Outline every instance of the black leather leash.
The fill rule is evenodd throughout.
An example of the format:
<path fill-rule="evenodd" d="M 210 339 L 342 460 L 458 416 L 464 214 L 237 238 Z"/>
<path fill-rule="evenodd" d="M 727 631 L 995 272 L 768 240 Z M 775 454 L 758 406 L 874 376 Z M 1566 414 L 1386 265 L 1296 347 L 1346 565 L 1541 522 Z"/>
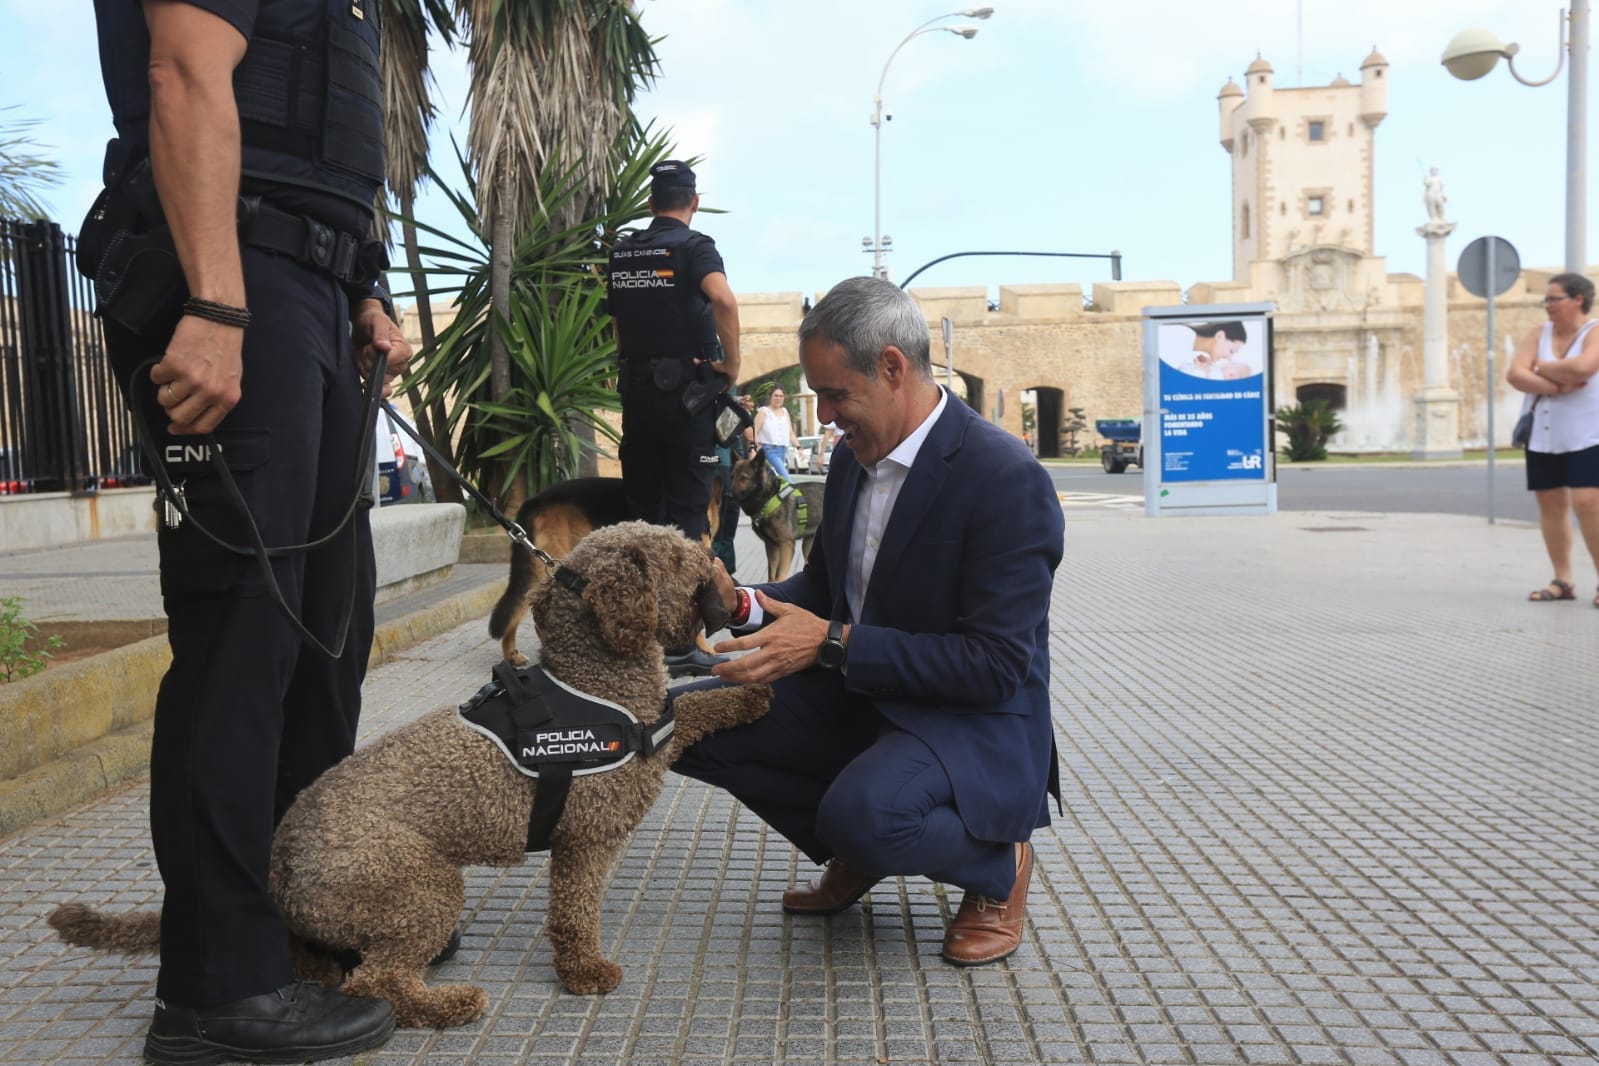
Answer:
<path fill-rule="evenodd" d="M 517 523 L 506 516 L 493 502 L 468 480 L 430 443 L 426 440 L 384 399 L 381 403 L 393 422 L 404 432 L 489 514 L 492 519 L 506 531 L 511 540 L 525 548 L 547 567 L 554 579 L 579 595 L 587 585 L 587 579 L 534 544 L 524 529 Z"/>
<path fill-rule="evenodd" d="M 211 542 L 236 555 L 256 557 L 272 597 L 301 639 L 326 657 L 336 659 L 343 653 L 355 599 L 356 541 L 352 529 L 348 592 L 332 649 L 324 645 L 287 604 L 271 567 L 271 559 L 312 551 L 330 542 L 349 525 L 363 497 L 370 474 L 376 415 L 387 357 L 379 351 L 364 390 L 363 439 L 357 450 L 351 501 L 342 517 L 326 535 L 302 544 L 268 547 L 225 460 L 222 447 L 213 432 L 204 435 L 209 460 L 226 489 L 231 503 L 244 519 L 251 543 L 247 546 L 234 545 L 207 529 L 192 513 L 180 488 L 174 485 L 163 458 L 156 451 L 155 441 L 141 404 L 131 401 L 129 405 L 136 427 L 135 437 L 146 457 L 165 503 Z M 145 371 L 160 361 L 153 358 L 136 367 L 130 380 L 130 389 L 149 378 Z"/>

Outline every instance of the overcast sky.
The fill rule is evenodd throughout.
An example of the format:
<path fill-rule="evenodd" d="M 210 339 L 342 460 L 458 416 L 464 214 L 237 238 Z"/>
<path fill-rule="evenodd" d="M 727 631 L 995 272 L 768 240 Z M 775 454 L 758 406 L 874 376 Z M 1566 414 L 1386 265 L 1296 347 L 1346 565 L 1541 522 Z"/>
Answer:
<path fill-rule="evenodd" d="M 1360 63 L 1375 45 L 1390 62 L 1389 116 L 1376 132 L 1376 249 L 1392 271 L 1423 272 L 1422 174 L 1438 165 L 1458 230 L 1448 243 L 1450 264 L 1472 238 L 1493 233 L 1515 244 L 1525 265 L 1559 267 L 1564 257 L 1566 78 L 1538 89 L 1518 85 L 1503 66 L 1477 83 L 1449 78 L 1437 58 L 1455 31 L 1480 24 L 1521 45 L 1519 71 L 1533 81 L 1551 75 L 1557 63 L 1558 0 L 1127 0 L 1000 0 L 973 40 L 932 32 L 909 42 L 890 65 L 883 92 L 882 211 L 896 280 L 939 255 L 975 250 L 1123 253 L 1124 277 L 1193 283 L 1230 277 L 1230 159 L 1218 144 L 1216 92 L 1260 53 L 1274 65 L 1277 87 L 1324 84 L 1340 74 L 1358 83 Z M 640 0 L 641 18 L 660 42 L 661 76 L 639 110 L 674 130 L 682 155 L 699 155 L 702 204 L 728 213 L 699 216 L 696 225 L 716 238 L 736 292 L 815 292 L 871 266 L 860 244 L 874 229 L 872 96 L 889 54 L 906 34 L 954 6 L 917 0 Z M 89 0 L 0 0 L 0 104 L 41 122 L 34 135 L 68 169 L 69 181 L 46 196 L 64 225 L 74 229 L 98 185 L 99 156 L 111 128 L 99 81 Z M 919 276 L 913 287 L 1023 283 L 1108 281 L 1104 260 L 1006 258 L 953 259 Z M 460 125 L 466 79 L 459 56 L 437 59 L 443 116 L 434 142 L 449 153 L 448 126 Z M 422 210 L 424 218 L 448 219 L 434 198 Z"/>

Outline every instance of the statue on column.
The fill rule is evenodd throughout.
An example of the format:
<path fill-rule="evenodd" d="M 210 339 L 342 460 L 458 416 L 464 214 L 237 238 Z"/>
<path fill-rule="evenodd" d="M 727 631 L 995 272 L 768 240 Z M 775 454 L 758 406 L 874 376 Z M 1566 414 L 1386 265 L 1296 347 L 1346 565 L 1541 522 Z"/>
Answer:
<path fill-rule="evenodd" d="M 1432 167 L 1424 179 L 1424 200 L 1430 223 L 1445 223 L 1445 206 L 1448 200 L 1443 191 L 1443 184 L 1437 167 Z"/>

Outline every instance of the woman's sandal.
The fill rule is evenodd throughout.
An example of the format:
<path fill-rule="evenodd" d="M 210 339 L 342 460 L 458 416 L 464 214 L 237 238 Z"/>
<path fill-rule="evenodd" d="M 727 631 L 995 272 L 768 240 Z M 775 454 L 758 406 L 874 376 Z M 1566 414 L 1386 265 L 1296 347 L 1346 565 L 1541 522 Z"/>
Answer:
<path fill-rule="evenodd" d="M 1529 594 L 1528 598 L 1530 602 L 1549 602 L 1575 600 L 1574 586 L 1570 583 L 1554 577 L 1546 587 L 1536 590 Z M 1599 606 L 1599 597 L 1596 597 L 1595 606 Z"/>

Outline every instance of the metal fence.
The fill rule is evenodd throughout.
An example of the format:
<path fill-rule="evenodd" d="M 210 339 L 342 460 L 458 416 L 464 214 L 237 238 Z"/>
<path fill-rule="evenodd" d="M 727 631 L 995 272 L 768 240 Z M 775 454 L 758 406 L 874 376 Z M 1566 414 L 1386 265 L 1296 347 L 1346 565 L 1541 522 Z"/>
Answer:
<path fill-rule="evenodd" d="M 99 320 L 93 316 L 93 287 L 71 265 L 75 242 L 54 223 L 0 219 L 0 495 L 40 492 L 96 493 L 99 489 L 147 482 L 140 472 L 132 422 L 108 365 Z"/>

